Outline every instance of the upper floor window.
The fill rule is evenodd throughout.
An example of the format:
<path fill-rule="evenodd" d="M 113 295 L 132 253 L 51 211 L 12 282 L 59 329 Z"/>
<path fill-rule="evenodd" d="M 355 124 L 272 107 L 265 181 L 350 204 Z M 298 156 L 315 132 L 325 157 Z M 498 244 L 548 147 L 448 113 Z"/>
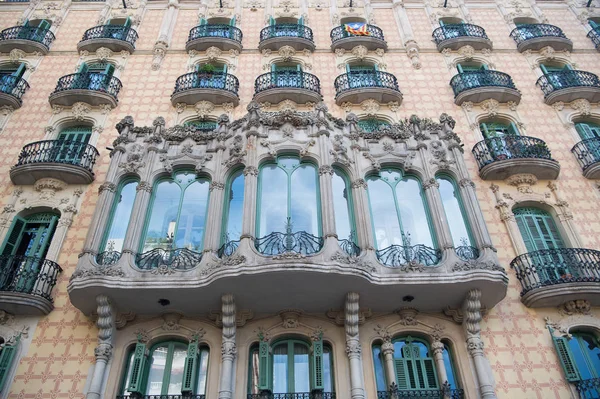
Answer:
<path fill-rule="evenodd" d="M 21 63 L 15 67 L 13 64 L 4 64 L 0 65 L 0 92 L 11 94 L 19 81 L 23 76 L 26 70 L 26 63 Z"/>
<path fill-rule="evenodd" d="M 588 21 L 589 24 L 592 29 L 596 29 L 600 28 L 600 18 L 596 17 L 592 18 L 589 18 Z"/>
<path fill-rule="evenodd" d="M 78 78 L 73 81 L 73 89 L 84 89 L 100 91 L 106 91 L 110 85 L 113 76 L 115 71 L 115 66 L 111 63 L 107 62 L 93 63 L 85 63 L 85 62 L 80 65 L 78 72 L 80 74 Z"/>
<path fill-rule="evenodd" d="M 455 248 L 464 247 L 474 247 L 467 221 L 466 214 L 459 193 L 453 180 L 446 176 L 439 176 L 437 179 L 444 209 Z"/>
<path fill-rule="evenodd" d="M 119 186 L 111 209 L 111 213 L 104 238 L 99 252 L 121 252 L 123 248 L 124 240 L 126 234 L 134 204 L 138 182 L 130 180 L 126 180 Z"/>
<path fill-rule="evenodd" d="M 378 118 L 363 118 L 358 121 L 358 127 L 362 130 L 367 133 L 371 133 L 376 131 L 384 127 L 388 127 L 391 125 L 388 121 Z"/>
<path fill-rule="evenodd" d="M 549 81 L 554 88 L 564 87 L 568 87 L 573 85 L 573 79 L 577 79 L 576 75 L 569 74 L 564 72 L 572 71 L 573 69 L 570 64 L 547 63 L 541 63 L 540 68 L 545 76 L 547 76 Z"/>
<path fill-rule="evenodd" d="M 242 233 L 243 215 L 244 193 L 245 178 L 242 170 L 239 170 L 233 173 L 229 179 L 225 194 L 225 203 L 223 219 L 223 234 L 221 242 L 223 244 L 240 240 Z M 231 253 L 226 253 L 226 255 L 231 255 Z M 232 248 L 229 250 L 233 250 L 236 248 Z"/>
<path fill-rule="evenodd" d="M 575 127 L 582 140 L 592 139 L 596 139 L 600 138 L 600 124 L 588 122 L 579 122 L 575 123 Z"/>
<path fill-rule="evenodd" d="M 553 333 L 553 329 L 550 330 L 556 351 L 558 357 L 566 377 L 567 381 L 575 383 L 579 394 L 581 398 L 596 398 L 600 397 L 600 389 L 595 381 L 600 377 L 600 343 L 597 335 L 595 331 L 575 331 L 568 337 L 562 336 L 557 338 Z"/>
<path fill-rule="evenodd" d="M 434 389 L 439 389 L 439 383 L 435 363 L 428 344 L 421 340 L 409 336 L 394 341 L 394 359 L 396 374 L 396 380 L 399 390 L 409 390 L 414 391 Z"/>
<path fill-rule="evenodd" d="M 353 211 L 352 210 L 352 200 L 349 182 L 346 176 L 341 170 L 334 168 L 334 173 L 332 179 L 333 205 L 335 218 L 336 233 L 339 240 L 347 239 L 351 242 L 355 242 Z"/>
<path fill-rule="evenodd" d="M 19 335 L 14 343 L 9 343 L 5 342 L 3 338 L 0 338 L 0 393 L 6 387 L 10 385 L 10 381 L 8 377 L 12 369 L 15 356 L 16 356 L 18 347 L 18 343 L 20 339 Z"/>
<path fill-rule="evenodd" d="M 480 123 L 480 130 L 483 136 L 487 139 L 503 137 L 508 136 L 519 136 L 519 131 L 517 127 L 513 122 L 508 122 L 500 121 L 498 122 L 484 122 Z"/>
<path fill-rule="evenodd" d="M 526 207 L 524 208 L 518 208 L 513 210 L 518 227 L 528 252 L 532 252 L 549 249 L 565 248 L 565 245 L 563 241 L 552 216 L 547 212 L 537 208 Z"/>
<path fill-rule="evenodd" d="M 461 62 L 456 65 L 458 72 L 462 74 L 463 73 L 471 72 L 484 71 L 489 69 L 487 65 L 482 63 Z"/>
<path fill-rule="evenodd" d="M 59 215 L 54 213 L 35 213 L 25 217 L 15 216 L 12 224 L 4 241 L 1 252 L 3 256 L 33 257 L 40 259 L 45 258 L 47 252 L 55 230 Z"/>
<path fill-rule="evenodd" d="M 160 180 L 154 187 L 146 230 L 141 245 L 141 252 L 146 252 L 158 248 L 167 250 L 185 248 L 195 252 L 202 252 L 202 247 L 205 229 L 206 216 L 209 196 L 209 183 L 207 179 L 197 177 L 193 172 L 185 171 L 178 171 L 170 178 Z"/>
<path fill-rule="evenodd" d="M 89 141 L 92 134 L 92 127 L 90 126 L 78 125 L 80 126 L 73 126 L 62 129 L 57 137 L 57 146 L 56 148 L 54 162 L 82 163 L 87 164 L 87 160 L 82 158 L 87 156 L 89 151 L 86 151 L 88 146 Z"/>

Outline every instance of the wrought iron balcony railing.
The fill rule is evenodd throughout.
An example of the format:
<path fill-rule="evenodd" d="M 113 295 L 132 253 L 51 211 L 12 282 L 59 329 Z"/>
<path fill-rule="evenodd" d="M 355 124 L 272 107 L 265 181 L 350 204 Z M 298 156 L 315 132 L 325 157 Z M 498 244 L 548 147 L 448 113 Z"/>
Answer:
<path fill-rule="evenodd" d="M 75 73 L 61 77 L 58 81 L 54 93 L 70 90 L 87 90 L 101 92 L 109 95 L 116 100 L 119 92 L 123 86 L 121 82 L 118 78 L 103 73 L 89 72 L 83 73 Z"/>
<path fill-rule="evenodd" d="M 479 258 L 480 253 L 478 248 L 471 246 L 465 245 L 454 248 L 456 253 L 459 258 L 465 261 L 472 260 Z"/>
<path fill-rule="evenodd" d="M 405 265 L 417 263 L 426 266 L 432 266 L 437 264 L 441 259 L 441 250 L 431 248 L 421 244 L 418 244 L 413 246 L 407 245 L 392 245 L 386 248 L 376 251 L 376 255 L 379 261 L 384 265 L 390 267 L 401 267 Z"/>
<path fill-rule="evenodd" d="M 481 27 L 476 25 L 470 24 L 448 24 L 440 27 L 434 30 L 432 35 L 436 45 L 441 43 L 443 41 L 450 39 L 462 37 L 472 37 L 484 39 L 489 39 L 486 34 L 485 30 Z"/>
<path fill-rule="evenodd" d="M 453 90 L 455 97 L 467 90 L 485 87 L 501 87 L 513 89 L 517 90 L 511 77 L 507 74 L 502 72 L 490 70 L 482 70 L 478 71 L 468 71 L 457 74 L 451 79 L 450 84 Z"/>
<path fill-rule="evenodd" d="M 217 254 L 219 258 L 227 257 L 232 255 L 236 251 L 239 246 L 240 242 L 240 240 L 235 240 L 233 241 L 231 240 L 226 242 L 218 249 Z"/>
<path fill-rule="evenodd" d="M 510 37 L 518 44 L 520 44 L 525 41 L 536 38 L 549 37 L 556 37 L 568 39 L 560 28 L 553 25 L 545 24 L 528 24 L 526 25 L 519 25 L 510 33 Z"/>
<path fill-rule="evenodd" d="M 15 292 L 37 296 L 41 297 L 52 302 L 51 292 L 57 281 L 59 275 L 62 271 L 61 267 L 55 262 L 41 258 L 28 256 L 10 255 L 0 255 L 0 291 L 9 292 Z"/>
<path fill-rule="evenodd" d="M 552 93 L 558 90 L 577 87 L 595 87 L 600 89 L 600 78 L 596 75 L 590 72 L 575 70 L 562 70 L 564 71 L 550 72 L 542 76 L 537 80 L 536 85 L 540 87 L 546 97 Z"/>
<path fill-rule="evenodd" d="M 480 169 L 489 164 L 494 162 L 512 159 L 544 159 L 551 160 L 551 153 L 546 144 L 543 140 L 532 137 L 511 135 L 486 139 L 477 143 L 473 148 L 472 152 L 477 162 Z"/>
<path fill-rule="evenodd" d="M 28 82 L 23 79 L 16 76 L 10 75 L 0 75 L 0 92 L 11 95 L 19 101 L 19 103 L 22 103 L 22 96 L 29 88 Z"/>
<path fill-rule="evenodd" d="M 320 94 L 320 81 L 315 75 L 301 71 L 275 71 L 259 75 L 255 82 L 255 94 L 266 90 L 280 88 L 292 88 L 309 90 Z"/>
<path fill-rule="evenodd" d="M 304 231 L 295 232 L 287 231 L 286 233 L 278 232 L 273 232 L 263 237 L 255 239 L 255 247 L 258 252 L 264 255 L 269 256 L 279 255 L 287 253 L 295 253 L 305 255 L 311 255 L 317 253 L 323 248 L 324 242 L 323 237 L 318 237 Z"/>
<path fill-rule="evenodd" d="M 43 44 L 47 48 L 49 48 L 50 44 L 55 40 L 55 36 L 50 30 L 37 27 L 25 26 L 17 26 L 5 29 L 0 32 L 0 40 L 12 40 L 17 39 L 34 41 Z"/>
<path fill-rule="evenodd" d="M 600 162 L 600 138 L 592 138 L 590 139 L 582 140 L 573 147 L 571 151 L 576 157 L 581 166 L 584 171 L 591 166 L 596 163 Z"/>
<path fill-rule="evenodd" d="M 336 399 L 336 392 L 318 392 L 296 393 L 271 393 L 267 391 L 262 393 L 254 394 L 248 394 L 246 399 Z"/>
<path fill-rule="evenodd" d="M 593 28 L 589 33 L 588 31 L 587 37 L 591 39 L 597 49 L 600 49 L 600 26 Z"/>
<path fill-rule="evenodd" d="M 308 40 L 312 42 L 313 40 L 313 34 L 312 29 L 304 25 L 296 24 L 280 24 L 276 25 L 271 25 L 266 27 L 261 30 L 260 35 L 260 40 L 261 42 L 268 39 L 280 37 L 291 37 L 300 38 Z"/>
<path fill-rule="evenodd" d="M 98 265 L 104 266 L 108 266 L 117 263 L 121 257 L 121 252 L 115 251 L 105 251 L 96 255 L 96 261 Z"/>
<path fill-rule="evenodd" d="M 29 2 L 29 0 L 0 0 L 0 2 L 5 2 L 10 3 L 15 2 L 20 3 Z"/>
<path fill-rule="evenodd" d="M 177 80 L 175 85 L 174 94 L 188 90 L 195 89 L 213 89 L 224 90 L 233 93 L 237 96 L 239 87 L 239 82 L 237 77 L 226 73 L 218 72 L 193 72 L 180 76 Z"/>
<path fill-rule="evenodd" d="M 338 239 L 338 243 L 340 247 L 344 252 L 350 256 L 354 256 L 355 257 L 360 255 L 361 251 L 360 247 L 352 240 L 354 239 Z"/>
<path fill-rule="evenodd" d="M 600 378 L 594 378 L 590 379 L 582 380 L 575 382 L 576 388 L 580 398 L 585 399 L 600 398 Z"/>
<path fill-rule="evenodd" d="M 117 395 L 115 399 L 206 399 L 206 395 L 202 394 L 203 395 L 184 394 L 186 395 Z M 92 0 L 85 0 L 90 1 Z"/>
<path fill-rule="evenodd" d="M 138 34 L 134 29 L 120 25 L 100 25 L 87 30 L 82 37 L 82 41 L 96 39 L 114 39 L 123 41 L 127 42 L 133 46 L 135 46 L 135 43 L 138 38 Z"/>
<path fill-rule="evenodd" d="M 344 25 L 333 28 L 330 34 L 331 39 L 333 43 L 339 40 L 350 37 L 368 37 L 377 39 L 385 41 L 383 31 L 379 27 L 372 25 L 367 24 L 366 29 L 367 35 L 357 36 L 348 32 L 347 31 Z"/>
<path fill-rule="evenodd" d="M 378 71 L 372 70 L 374 71 L 352 71 L 341 75 L 336 78 L 334 84 L 336 91 L 336 96 L 338 96 L 342 93 L 349 90 L 364 88 L 385 88 L 394 90 L 400 92 L 396 76 L 386 72 Z"/>
<path fill-rule="evenodd" d="M 151 270 L 164 268 L 182 271 L 189 270 L 197 266 L 200 262 L 202 258 L 202 252 L 195 252 L 186 248 L 168 249 L 157 248 L 140 254 L 136 254 L 136 264 L 139 269 L 144 270 Z"/>
<path fill-rule="evenodd" d="M 68 164 L 82 167 L 91 172 L 99 153 L 95 147 L 86 143 L 60 140 L 46 140 L 27 144 L 21 151 L 16 166 L 31 164 L 54 163 Z"/>
<path fill-rule="evenodd" d="M 520 295 L 523 295 L 532 290 L 541 287 L 565 283 L 588 282 L 600 282 L 600 251 L 588 249 L 574 248 L 559 248 L 553 249 L 540 250 L 524 254 L 517 257 L 510 263 L 511 267 L 515 269 L 517 277 L 521 283 L 523 289 Z"/>
<path fill-rule="evenodd" d="M 230 39 L 241 43 L 243 35 L 241 30 L 235 26 L 220 24 L 208 24 L 206 25 L 200 25 L 195 27 L 190 30 L 188 38 L 188 42 L 194 40 L 201 38 L 208 37 L 215 37 L 219 38 Z"/>
<path fill-rule="evenodd" d="M 448 391 L 440 390 L 408 390 L 386 391 L 377 391 L 377 399 L 391 399 L 412 398 L 435 399 L 464 399 L 464 389 L 453 389 Z"/>

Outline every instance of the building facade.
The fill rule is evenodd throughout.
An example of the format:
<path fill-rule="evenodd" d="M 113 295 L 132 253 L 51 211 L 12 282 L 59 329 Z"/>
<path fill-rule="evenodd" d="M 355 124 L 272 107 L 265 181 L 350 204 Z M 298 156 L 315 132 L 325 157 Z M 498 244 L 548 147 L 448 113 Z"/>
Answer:
<path fill-rule="evenodd" d="M 0 202 L 0 397 L 30 399 L 104 398 L 285 399 L 510 398 L 600 398 L 600 77 L 600 1 L 470 0 L 204 0 L 0 1 Z"/>

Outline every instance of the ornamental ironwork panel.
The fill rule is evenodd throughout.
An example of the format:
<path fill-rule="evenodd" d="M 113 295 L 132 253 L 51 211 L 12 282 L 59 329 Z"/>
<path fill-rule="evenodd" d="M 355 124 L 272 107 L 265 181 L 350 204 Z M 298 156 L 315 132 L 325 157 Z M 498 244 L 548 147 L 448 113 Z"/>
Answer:
<path fill-rule="evenodd" d="M 471 24 L 448 24 L 440 27 L 434 30 L 432 34 L 434 40 L 436 44 L 438 44 L 446 40 L 461 37 L 473 37 L 485 39 L 489 40 L 484 29 L 479 26 Z"/>
<path fill-rule="evenodd" d="M 208 24 L 206 25 L 200 25 L 195 27 L 190 30 L 188 37 L 188 42 L 196 39 L 208 37 L 215 37 L 219 38 L 230 39 L 241 43 L 243 36 L 242 31 L 238 28 L 234 26 L 222 24 Z"/>
<path fill-rule="evenodd" d="M 233 255 L 239 246 L 240 242 L 240 240 L 236 240 L 234 241 L 228 241 L 226 242 L 218 249 L 217 254 L 219 258 L 221 258 Z"/>
<path fill-rule="evenodd" d="M 59 140 L 45 140 L 32 143 L 24 146 L 19 155 L 17 166 L 40 163 L 55 163 L 68 164 L 82 167 L 91 172 L 99 153 L 95 147 L 84 142 L 67 141 Z"/>
<path fill-rule="evenodd" d="M 215 89 L 227 91 L 233 93 L 237 96 L 239 87 L 239 83 L 238 78 L 228 73 L 218 72 L 193 72 L 180 76 L 176 81 L 174 92 L 173 94 L 193 89 Z"/>
<path fill-rule="evenodd" d="M 315 75 L 301 71 L 272 71 L 258 76 L 255 82 L 255 94 L 266 90 L 280 88 L 293 88 L 309 90 L 320 94 L 320 81 Z"/>
<path fill-rule="evenodd" d="M 100 25 L 87 30 L 83 35 L 82 41 L 96 39 L 114 39 L 124 41 L 129 43 L 133 46 L 135 46 L 135 43 L 138 38 L 138 34 L 134 29 L 120 25 Z"/>
<path fill-rule="evenodd" d="M 600 251 L 578 248 L 557 248 L 540 250 L 523 254 L 515 258 L 511 263 L 511 267 L 515 269 L 517 277 L 521 283 L 523 289 L 520 295 L 523 295 L 533 289 L 558 284 L 580 282 L 600 282 Z"/>
<path fill-rule="evenodd" d="M 361 252 L 361 250 L 359 246 L 352 240 L 354 239 L 338 239 L 338 243 L 340 247 L 344 252 L 350 256 L 359 256 Z"/>
<path fill-rule="evenodd" d="M 202 253 L 192 251 L 186 248 L 180 248 L 168 250 L 167 249 L 155 248 L 155 249 L 136 255 L 136 264 L 139 269 L 146 270 L 151 270 L 161 268 L 166 268 L 183 271 L 192 269 L 198 265 L 202 258 Z"/>
<path fill-rule="evenodd" d="M 571 151 L 576 157 L 581 166 L 584 171 L 591 166 L 600 161 L 600 138 L 592 138 L 590 139 L 582 140 L 573 147 Z"/>
<path fill-rule="evenodd" d="M 467 71 L 457 74 L 451 79 L 450 84 L 453 90 L 455 97 L 459 94 L 467 90 L 483 87 L 503 87 L 517 90 L 511 77 L 507 74 L 502 72 L 490 70 L 481 70 L 477 71 Z"/>
<path fill-rule="evenodd" d="M 58 276 L 62 271 L 61 267 L 56 263 L 52 261 L 37 257 L 13 255 L 0 255 L 0 291 L 22 293 L 41 297 L 52 302 L 51 292 L 57 282 Z"/>
<path fill-rule="evenodd" d="M 278 255 L 286 253 L 295 253 L 305 255 L 311 255 L 320 251 L 324 245 L 324 241 L 323 237 L 318 237 L 304 231 L 300 231 L 295 233 L 289 232 L 284 233 L 280 232 L 275 232 L 263 237 L 255 239 L 255 247 L 258 252 L 266 256 Z"/>
<path fill-rule="evenodd" d="M 267 391 L 261 393 L 255 394 L 248 394 L 246 399 L 336 399 L 336 395 L 335 392 L 318 392 L 296 393 L 271 393 Z"/>
<path fill-rule="evenodd" d="M 463 389 L 452 389 L 448 391 L 440 390 L 406 390 L 384 391 L 377 391 L 377 399 L 389 399 L 412 398 L 444 399 L 462 399 L 465 397 Z"/>
<path fill-rule="evenodd" d="M 102 265 L 107 266 L 112 265 L 117 263 L 121 257 L 121 252 L 115 251 L 105 251 L 96 255 L 96 261 L 98 265 Z"/>
<path fill-rule="evenodd" d="M 21 104 L 23 95 L 29 88 L 29 83 L 23 79 L 17 76 L 9 75 L 0 75 L 0 92 L 10 95 L 17 99 Z"/>
<path fill-rule="evenodd" d="M 536 38 L 547 37 L 556 37 L 568 39 L 560 28 L 553 25 L 545 24 L 528 24 L 526 25 L 519 25 L 510 33 L 510 37 L 518 44 L 520 44 L 528 40 Z"/>
<path fill-rule="evenodd" d="M 332 29 L 330 36 L 333 43 L 341 39 L 352 37 L 361 37 L 350 33 L 346 29 L 344 25 L 341 25 Z M 361 36 L 373 38 L 385 41 L 383 31 L 379 27 L 372 25 L 366 24 L 366 34 Z"/>
<path fill-rule="evenodd" d="M 107 94 L 117 100 L 117 96 L 122 87 L 121 81 L 115 77 L 104 73 L 90 72 L 85 72 L 83 73 L 76 73 L 64 76 L 59 79 L 56 87 L 54 93 L 70 90 L 88 90 L 100 92 Z"/>
<path fill-rule="evenodd" d="M 600 378 L 590 378 L 592 379 L 581 380 L 574 383 L 579 394 L 581 399 L 596 398 L 600 398 Z"/>
<path fill-rule="evenodd" d="M 456 253 L 459 258 L 465 261 L 472 260 L 479 258 L 480 253 L 478 248 L 472 246 L 464 245 L 465 246 L 460 246 L 455 248 Z"/>
<path fill-rule="evenodd" d="M 2 30 L 0 33 L 0 40 L 12 40 L 17 39 L 34 41 L 43 44 L 47 48 L 49 48 L 50 44 L 55 40 L 55 36 L 50 30 L 38 27 L 24 26 L 17 26 Z"/>
<path fill-rule="evenodd" d="M 380 71 L 372 70 L 374 71 L 352 71 L 338 76 L 335 80 L 334 84 L 336 91 L 336 96 L 338 96 L 345 91 L 362 88 L 369 88 L 378 87 L 391 89 L 400 92 L 396 76 L 389 73 Z"/>
<path fill-rule="evenodd" d="M 536 138 L 527 136 L 507 135 L 508 136 L 489 138 L 477 143 L 473 148 L 472 152 L 477 162 L 480 169 L 491 163 L 510 159 L 543 159 L 552 160 L 551 153 L 546 144 L 543 140 Z"/>
<path fill-rule="evenodd" d="M 268 26 L 262 29 L 260 33 L 260 40 L 261 42 L 268 39 L 279 37 L 291 37 L 302 38 L 313 42 L 313 34 L 312 29 L 304 25 L 296 24 L 278 24 Z"/>
<path fill-rule="evenodd" d="M 540 87 L 546 97 L 555 91 L 575 87 L 595 87 L 600 89 L 600 78 L 596 75 L 589 72 L 577 70 L 561 70 L 563 71 L 549 72 L 542 76 L 537 80 L 536 85 Z"/>
<path fill-rule="evenodd" d="M 399 267 L 410 264 L 420 264 L 426 266 L 432 266 L 438 263 L 441 259 L 441 250 L 431 248 L 422 244 L 418 244 L 413 246 L 407 245 L 392 245 L 386 248 L 376 251 L 377 259 L 384 265 L 390 267 Z"/>
<path fill-rule="evenodd" d="M 600 47 L 600 26 L 593 28 L 589 33 L 588 31 L 587 37 L 591 39 L 597 49 L 599 49 Z"/>

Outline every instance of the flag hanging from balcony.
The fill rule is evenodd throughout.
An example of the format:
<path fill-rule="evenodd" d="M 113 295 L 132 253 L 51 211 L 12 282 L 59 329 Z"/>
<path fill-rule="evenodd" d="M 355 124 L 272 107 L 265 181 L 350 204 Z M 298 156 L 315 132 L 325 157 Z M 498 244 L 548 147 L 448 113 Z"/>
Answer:
<path fill-rule="evenodd" d="M 344 25 L 345 27 L 346 32 L 347 32 L 352 35 L 361 36 L 367 36 L 371 34 L 367 31 L 367 24 L 363 23 L 349 23 Z"/>

